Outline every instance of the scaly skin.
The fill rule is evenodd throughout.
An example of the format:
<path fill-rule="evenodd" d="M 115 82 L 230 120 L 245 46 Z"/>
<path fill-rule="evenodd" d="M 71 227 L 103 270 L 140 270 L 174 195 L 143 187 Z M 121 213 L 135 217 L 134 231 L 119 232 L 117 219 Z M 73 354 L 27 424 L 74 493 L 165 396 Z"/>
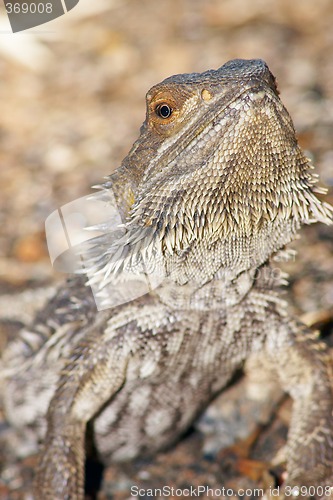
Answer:
<path fill-rule="evenodd" d="M 85 425 L 92 420 L 98 452 L 106 460 L 124 460 L 165 447 L 180 436 L 252 353 L 260 354 L 274 366 L 282 386 L 295 400 L 287 447 L 287 485 L 333 485 L 333 383 L 332 360 L 326 346 L 306 327 L 288 315 L 286 306 L 279 297 L 281 281 L 273 273 L 273 257 L 295 237 L 301 225 L 320 221 L 328 224 L 332 222 L 332 208 L 318 200 L 311 165 L 298 146 L 292 122 L 278 95 L 274 78 L 263 61 L 234 60 L 214 71 L 197 74 L 176 75 L 153 87 L 147 94 L 147 116 L 138 139 L 120 167 L 104 186 L 105 190 L 113 189 L 125 226 L 126 236 L 118 241 L 124 257 L 122 268 L 135 272 L 135 264 L 150 266 L 158 254 L 157 274 L 162 278 L 160 286 L 143 296 L 112 309 L 96 312 L 93 299 L 82 278 L 73 278 L 56 295 L 27 332 L 5 352 L 3 362 L 11 373 L 4 396 L 8 417 L 16 426 L 40 422 L 40 434 L 47 427 L 36 479 L 36 499 L 83 499 Z M 109 271 L 109 283 L 118 272 L 107 249 L 112 245 L 107 229 L 91 252 L 91 269 Z"/>

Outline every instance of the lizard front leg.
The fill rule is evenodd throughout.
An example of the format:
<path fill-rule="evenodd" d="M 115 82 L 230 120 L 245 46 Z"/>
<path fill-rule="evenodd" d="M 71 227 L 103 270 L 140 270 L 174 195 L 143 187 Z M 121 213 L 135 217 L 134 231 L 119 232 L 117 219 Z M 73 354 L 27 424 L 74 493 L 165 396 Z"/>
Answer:
<path fill-rule="evenodd" d="M 35 485 L 35 499 L 51 500 L 60 499 L 81 500 L 84 495 L 84 486 L 85 434 L 86 424 L 95 414 L 120 388 L 124 382 L 126 370 L 130 355 L 129 347 L 117 336 L 107 345 L 101 332 L 98 331 L 87 340 L 78 344 L 63 371 L 56 391 L 51 401 L 47 416 L 48 426 L 44 445 L 40 458 Z"/>
<path fill-rule="evenodd" d="M 197 414 L 208 402 L 216 391 L 214 384 L 223 385 L 231 376 L 239 360 L 225 368 L 221 376 L 216 375 L 216 369 L 220 364 L 220 358 L 224 345 L 220 342 L 213 358 L 202 355 L 207 344 L 206 336 L 199 333 L 200 327 L 212 333 L 215 339 L 220 339 L 220 324 L 225 322 L 218 314 L 209 315 L 187 314 L 170 310 L 152 296 L 146 296 L 122 307 L 106 323 L 104 317 L 89 326 L 67 357 L 68 361 L 63 369 L 47 414 L 48 427 L 36 478 L 36 499 L 65 499 L 78 500 L 83 498 L 84 441 L 86 424 L 96 416 L 95 424 L 101 417 L 104 422 L 98 431 L 106 434 L 104 440 L 99 433 L 97 448 L 101 441 L 108 442 L 108 454 L 128 452 L 132 456 L 146 449 L 152 450 L 164 446 L 181 434 Z"/>
<path fill-rule="evenodd" d="M 270 324 L 271 329 L 267 337 L 267 351 L 275 366 L 283 387 L 291 396 L 294 402 L 292 416 L 287 445 L 287 486 L 289 492 L 293 486 L 303 487 L 303 493 L 318 496 L 330 496 L 329 486 L 333 486 L 333 360 L 328 348 L 324 343 L 318 341 L 317 335 L 302 324 L 277 313 Z M 318 487 L 325 487 L 322 492 Z"/>

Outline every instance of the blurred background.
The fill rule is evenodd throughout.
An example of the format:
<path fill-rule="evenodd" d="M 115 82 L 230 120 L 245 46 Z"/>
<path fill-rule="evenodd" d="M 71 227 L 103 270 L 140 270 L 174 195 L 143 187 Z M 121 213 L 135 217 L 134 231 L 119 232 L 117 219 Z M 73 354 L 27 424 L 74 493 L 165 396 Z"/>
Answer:
<path fill-rule="evenodd" d="M 2 2 L 0 11 L 0 290 L 6 297 L 13 296 L 19 291 L 63 279 L 53 271 L 48 256 L 44 233 L 44 222 L 47 216 L 58 207 L 90 192 L 90 186 L 97 183 L 117 167 L 138 135 L 139 128 L 145 117 L 145 94 L 152 85 L 175 73 L 196 72 L 219 67 L 231 58 L 264 58 L 277 79 L 282 99 L 293 118 L 301 145 L 313 159 L 323 184 L 330 188 L 327 200 L 332 202 L 333 168 L 333 0 L 139 0 L 80 0 L 79 4 L 67 14 L 49 23 L 21 33 L 11 34 Z M 287 266 L 291 274 L 292 307 L 297 312 L 328 311 L 333 305 L 333 245 L 332 228 L 317 226 L 305 228 L 296 247 L 300 252 L 296 261 Z"/>

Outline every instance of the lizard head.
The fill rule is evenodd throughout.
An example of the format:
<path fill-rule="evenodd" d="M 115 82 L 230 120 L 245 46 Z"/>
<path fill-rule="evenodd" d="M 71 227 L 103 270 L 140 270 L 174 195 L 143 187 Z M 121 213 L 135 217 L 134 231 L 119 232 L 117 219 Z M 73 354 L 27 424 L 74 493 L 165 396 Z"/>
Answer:
<path fill-rule="evenodd" d="M 222 266 L 235 266 L 239 269 L 248 269 L 260 265 L 272 254 L 291 240 L 301 224 L 320 220 L 326 222 L 331 220 L 330 209 L 314 196 L 316 179 L 311 172 L 311 166 L 298 145 L 293 123 L 278 94 L 275 78 L 263 60 L 232 60 L 218 69 L 199 73 L 175 75 L 154 86 L 146 95 L 147 112 L 140 136 L 120 168 L 112 177 L 114 185 L 123 193 L 120 201 L 127 219 L 128 226 L 137 241 L 139 230 L 144 239 L 159 241 L 166 256 L 179 261 L 193 251 L 205 256 L 208 248 L 221 256 L 218 260 Z"/>

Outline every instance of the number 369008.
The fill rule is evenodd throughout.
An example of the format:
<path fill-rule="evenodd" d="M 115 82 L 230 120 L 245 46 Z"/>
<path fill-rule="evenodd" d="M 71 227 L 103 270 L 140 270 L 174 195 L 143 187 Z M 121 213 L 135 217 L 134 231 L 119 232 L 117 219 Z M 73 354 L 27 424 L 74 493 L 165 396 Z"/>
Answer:
<path fill-rule="evenodd" d="M 21 3 L 15 2 L 17 3 L 10 3 L 8 1 L 5 5 L 8 14 L 13 14 L 11 13 L 17 14 L 21 13 L 25 14 L 30 13 L 32 14 L 37 13 L 52 13 L 52 3 L 30 3 L 25 2 Z"/>

